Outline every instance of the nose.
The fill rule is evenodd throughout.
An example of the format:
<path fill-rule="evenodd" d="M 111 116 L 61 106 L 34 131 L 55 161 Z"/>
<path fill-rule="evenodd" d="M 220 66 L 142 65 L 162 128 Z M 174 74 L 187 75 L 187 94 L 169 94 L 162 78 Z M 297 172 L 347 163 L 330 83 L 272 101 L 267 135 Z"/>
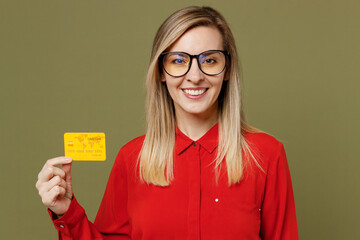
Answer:
<path fill-rule="evenodd" d="M 186 79 L 189 81 L 193 81 L 191 82 L 197 83 L 202 80 L 203 80 L 204 76 L 204 75 L 200 69 L 196 58 L 194 58 L 193 57 L 191 66 L 187 74 L 186 75 Z"/>

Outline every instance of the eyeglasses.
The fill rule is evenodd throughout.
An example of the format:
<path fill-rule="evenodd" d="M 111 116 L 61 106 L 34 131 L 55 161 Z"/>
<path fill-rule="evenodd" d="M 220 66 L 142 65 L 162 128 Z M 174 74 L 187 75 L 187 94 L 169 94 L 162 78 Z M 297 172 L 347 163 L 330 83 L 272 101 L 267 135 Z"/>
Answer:
<path fill-rule="evenodd" d="M 185 52 L 165 52 L 160 55 L 160 59 L 163 68 L 168 75 L 175 77 L 179 77 L 185 75 L 190 70 L 193 58 L 196 58 L 199 68 L 204 74 L 209 75 L 218 75 L 224 71 L 229 54 L 225 51 L 219 50 L 209 50 L 196 55 L 191 55 Z"/>

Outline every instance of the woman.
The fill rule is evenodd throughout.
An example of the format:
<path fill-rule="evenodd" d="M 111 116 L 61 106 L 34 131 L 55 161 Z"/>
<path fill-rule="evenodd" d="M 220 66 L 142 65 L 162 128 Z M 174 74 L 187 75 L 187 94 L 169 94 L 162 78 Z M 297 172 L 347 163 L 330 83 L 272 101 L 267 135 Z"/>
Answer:
<path fill-rule="evenodd" d="M 128 142 L 120 151 L 113 166 L 103 200 L 94 223 L 89 222 L 84 211 L 73 195 L 71 181 L 71 159 L 60 157 L 48 160 L 39 174 L 37 187 L 44 203 L 47 207 L 61 239 L 292 239 L 298 239 L 294 201 L 290 177 L 283 145 L 272 137 L 253 128 L 245 122 L 240 95 L 238 61 L 235 43 L 231 32 L 224 18 L 214 9 L 206 7 L 189 7 L 173 13 L 160 27 L 155 38 L 146 82 L 147 86 L 147 134 Z M 62 169 L 54 167 L 62 163 Z"/>

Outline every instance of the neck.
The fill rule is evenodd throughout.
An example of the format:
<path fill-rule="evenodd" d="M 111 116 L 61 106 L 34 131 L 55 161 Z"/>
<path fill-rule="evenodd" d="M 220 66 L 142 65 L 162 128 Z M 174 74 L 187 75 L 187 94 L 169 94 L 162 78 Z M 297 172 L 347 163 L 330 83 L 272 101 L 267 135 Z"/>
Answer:
<path fill-rule="evenodd" d="M 209 116 L 202 116 L 190 114 L 185 114 L 186 116 L 182 114 L 181 118 L 180 116 L 176 116 L 176 122 L 177 126 L 180 130 L 182 132 L 186 135 L 191 139 L 195 141 L 201 138 L 209 129 L 215 125 L 218 119 L 217 118 L 217 112 L 213 113 Z"/>

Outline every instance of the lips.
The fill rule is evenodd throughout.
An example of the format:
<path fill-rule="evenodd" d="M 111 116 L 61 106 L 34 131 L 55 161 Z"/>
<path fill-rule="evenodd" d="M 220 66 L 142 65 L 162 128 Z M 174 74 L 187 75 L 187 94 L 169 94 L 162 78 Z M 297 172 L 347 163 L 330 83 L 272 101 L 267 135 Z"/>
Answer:
<path fill-rule="evenodd" d="M 207 92 L 208 88 L 184 88 L 181 90 L 185 93 L 184 94 L 186 97 L 195 100 L 193 99 L 198 99 L 202 98 L 205 94 Z"/>
<path fill-rule="evenodd" d="M 183 89 L 184 92 L 189 95 L 193 96 L 197 96 L 201 95 L 205 93 L 207 89 L 205 88 L 203 89 Z"/>

